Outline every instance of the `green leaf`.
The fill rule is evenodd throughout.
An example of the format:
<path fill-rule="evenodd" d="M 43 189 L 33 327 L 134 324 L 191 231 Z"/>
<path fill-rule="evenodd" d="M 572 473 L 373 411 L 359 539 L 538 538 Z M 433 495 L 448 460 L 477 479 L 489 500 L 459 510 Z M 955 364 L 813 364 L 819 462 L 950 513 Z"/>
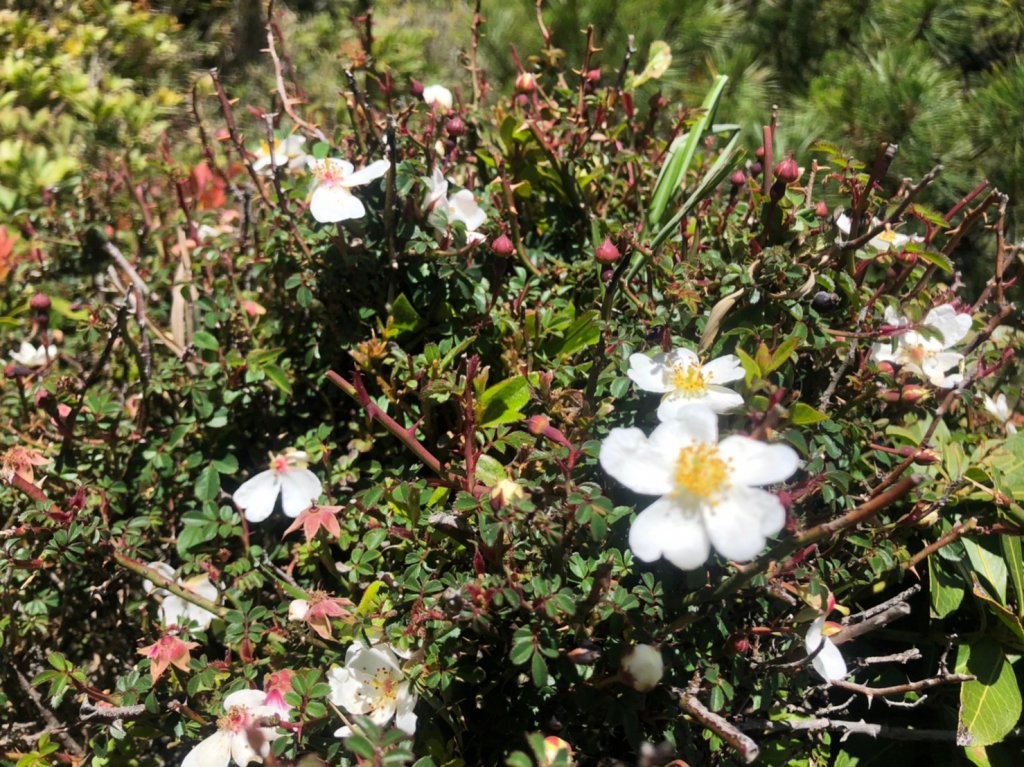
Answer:
<path fill-rule="evenodd" d="M 792 335 L 782 342 L 772 354 L 768 363 L 763 369 L 765 375 L 774 371 L 787 362 L 794 351 L 799 347 L 802 342 L 801 336 Z"/>
<path fill-rule="evenodd" d="M 671 65 L 672 61 L 671 47 L 665 41 L 655 40 L 650 44 L 645 68 L 641 73 L 630 78 L 626 90 L 633 90 L 651 80 L 658 79 L 666 72 Z"/>
<path fill-rule="evenodd" d="M 276 364 L 265 364 L 261 369 L 274 386 L 287 395 L 291 395 L 293 391 L 292 385 L 285 370 Z"/>
<path fill-rule="evenodd" d="M 477 480 L 488 486 L 492 487 L 508 477 L 504 466 L 496 459 L 486 454 L 483 454 L 478 457 L 476 467 L 476 476 Z"/>
<path fill-rule="evenodd" d="M 501 382 L 485 390 L 480 396 L 477 408 L 477 419 L 479 427 L 488 427 L 520 420 L 523 416 L 521 410 L 530 400 L 529 380 L 524 374 Z"/>
<path fill-rule="evenodd" d="M 701 143 L 708 128 L 712 124 L 717 107 L 725 86 L 728 80 L 728 76 L 720 75 L 715 79 L 702 104 L 702 114 L 687 135 L 676 138 L 671 145 L 656 182 L 648 215 L 648 219 L 652 227 L 656 227 L 660 222 L 671 199 L 685 187 L 686 175 L 695 153 Z"/>
<path fill-rule="evenodd" d="M 1014 589 L 1017 616 L 1024 617 L 1024 559 L 1022 559 L 1022 548 L 1020 538 L 1012 535 L 1001 535 L 1000 540 L 1005 562 L 1008 566 Z"/>
<path fill-rule="evenodd" d="M 547 357 L 552 358 L 571 355 L 579 350 L 597 343 L 601 336 L 601 329 L 599 321 L 600 312 L 596 310 L 590 310 L 579 316 L 566 331 L 562 338 L 553 338 L 545 344 L 543 352 Z"/>
<path fill-rule="evenodd" d="M 534 767 L 533 760 L 525 753 L 520 751 L 516 751 L 507 756 L 505 764 L 509 767 Z"/>
<path fill-rule="evenodd" d="M 548 673 L 546 663 L 543 656 L 540 652 L 535 652 L 532 657 L 531 662 L 531 676 L 535 686 L 539 688 L 545 686 L 548 680 Z"/>
<path fill-rule="evenodd" d="M 403 293 L 398 296 L 392 304 L 391 313 L 384 331 L 385 338 L 395 338 L 404 334 L 419 331 L 426 323 Z"/>
<path fill-rule="evenodd" d="M 195 495 L 197 499 L 204 502 L 213 501 L 217 498 L 221 488 L 220 475 L 216 468 L 211 464 L 205 467 L 200 473 L 195 485 Z"/>
<path fill-rule="evenodd" d="M 69 301 L 63 298 L 51 296 L 51 309 L 63 317 L 73 321 L 84 321 L 89 319 L 90 315 L 89 311 L 84 309 L 73 310 Z"/>
<path fill-rule="evenodd" d="M 219 347 L 217 339 L 209 332 L 202 330 L 197 330 L 193 335 L 192 343 L 196 346 L 202 349 L 212 351 L 216 351 Z"/>
<path fill-rule="evenodd" d="M 954 612 L 962 603 L 964 596 L 964 585 L 956 576 L 943 569 L 941 561 L 937 561 L 937 557 L 928 557 L 929 579 L 929 593 L 932 612 L 937 618 L 944 618 Z"/>
<path fill-rule="evenodd" d="M 740 348 L 735 348 L 735 355 L 738 357 L 745 372 L 745 383 L 749 386 L 755 381 L 763 377 L 759 365 L 750 355 Z"/>
<path fill-rule="evenodd" d="M 364 615 L 372 610 L 374 601 L 380 589 L 387 584 L 383 581 L 379 580 L 375 580 L 365 590 L 357 606 L 356 611 L 357 615 Z"/>
<path fill-rule="evenodd" d="M 829 419 L 829 416 L 802 402 L 798 402 L 792 407 L 791 423 L 795 425 L 809 425 L 821 422 Z"/>
<path fill-rule="evenodd" d="M 969 673 L 977 678 L 972 681 L 964 682 L 961 687 L 959 717 L 956 742 L 960 746 L 986 746 L 998 743 L 1017 725 L 1022 709 L 1021 695 L 1012 666 L 1007 662 L 999 645 L 987 638 L 974 644 L 961 646 L 958 654 L 956 669 L 958 673 Z"/>
<path fill-rule="evenodd" d="M 1008 574 L 1007 567 L 1001 556 L 992 552 L 970 538 L 964 537 L 962 541 L 974 570 L 983 577 L 1003 605 L 1006 605 L 1006 589 Z"/>

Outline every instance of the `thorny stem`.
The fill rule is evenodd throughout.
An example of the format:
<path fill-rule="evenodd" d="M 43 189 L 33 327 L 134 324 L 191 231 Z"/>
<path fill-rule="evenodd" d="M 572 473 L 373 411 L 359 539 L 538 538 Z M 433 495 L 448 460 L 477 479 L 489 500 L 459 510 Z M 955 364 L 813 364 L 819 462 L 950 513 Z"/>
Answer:
<path fill-rule="evenodd" d="M 965 521 L 959 522 L 948 532 L 913 556 L 901 565 L 902 570 L 909 571 L 932 554 L 976 528 L 978 521 L 974 516 Z"/>
<path fill-rule="evenodd" d="M 222 607 L 166 577 L 156 569 L 130 557 L 119 551 L 113 551 L 113 557 L 117 563 L 126 569 L 135 573 L 160 588 L 165 589 L 185 600 L 216 615 L 223 620 L 229 612 L 227 608 Z"/>
<path fill-rule="evenodd" d="M 267 10 L 267 18 L 266 27 L 268 50 L 274 67 L 277 91 L 284 111 L 293 122 L 308 134 L 325 143 L 328 139 L 320 129 L 299 117 L 291 105 L 297 101 L 288 96 L 281 61 L 276 49 L 276 44 L 279 33 L 274 17 L 274 8 L 275 0 L 269 0 Z"/>
<path fill-rule="evenodd" d="M 861 236 L 852 237 L 855 231 L 851 222 L 851 238 L 839 246 L 839 253 L 858 249 L 875 237 L 886 231 L 887 226 L 891 226 L 898 221 L 903 214 L 909 207 L 920 192 L 934 181 L 943 170 L 943 166 L 939 164 L 926 174 L 919 183 L 913 186 L 895 209 L 875 226 Z"/>
<path fill-rule="evenodd" d="M 535 277 L 542 278 L 543 274 L 539 269 L 530 259 L 524 244 L 519 226 L 517 209 L 511 184 L 502 168 L 500 177 L 508 214 L 510 229 L 518 257 L 526 269 Z"/>
<path fill-rule="evenodd" d="M 216 92 L 221 105 L 229 135 L 250 177 L 260 196 L 267 205 L 271 207 L 271 202 L 267 194 L 261 179 L 249 161 L 248 155 L 234 119 L 233 109 L 221 82 L 217 68 L 211 68 L 210 74 Z"/>

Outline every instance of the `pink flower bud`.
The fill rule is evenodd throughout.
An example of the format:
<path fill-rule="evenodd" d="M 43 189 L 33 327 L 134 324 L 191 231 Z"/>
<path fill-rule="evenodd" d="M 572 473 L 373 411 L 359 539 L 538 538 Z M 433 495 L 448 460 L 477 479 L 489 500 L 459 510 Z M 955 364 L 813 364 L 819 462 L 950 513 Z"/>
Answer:
<path fill-rule="evenodd" d="M 414 78 L 410 78 L 409 91 L 412 96 L 418 99 L 422 98 L 424 87 L 423 83 Z"/>
<path fill-rule="evenodd" d="M 743 170 L 737 170 L 731 175 L 730 180 L 733 185 L 737 187 L 743 186 L 747 182 L 747 177 Z"/>
<path fill-rule="evenodd" d="M 50 309 L 51 305 L 51 300 L 47 294 L 41 292 L 33 295 L 29 303 L 31 309 L 35 311 L 46 311 Z"/>
<path fill-rule="evenodd" d="M 777 164 L 774 170 L 774 175 L 777 181 L 788 185 L 797 181 L 800 177 L 800 169 L 793 157 L 788 157 Z"/>
<path fill-rule="evenodd" d="M 446 131 L 449 136 L 456 138 L 462 135 L 466 132 L 466 125 L 462 118 L 457 115 L 448 120 L 446 127 Z"/>
<path fill-rule="evenodd" d="M 825 202 L 821 201 L 817 205 L 815 210 L 817 217 L 824 219 L 828 218 L 830 213 L 828 207 Z"/>
<path fill-rule="evenodd" d="M 595 252 L 595 257 L 599 262 L 607 264 L 615 263 L 622 256 L 619 250 L 607 236 L 604 241 L 598 247 Z"/>
<path fill-rule="evenodd" d="M 507 235 L 503 234 L 493 240 L 491 244 L 491 249 L 494 254 L 503 257 L 507 257 L 511 255 L 516 251 L 513 243 Z"/>
<path fill-rule="evenodd" d="M 532 93 L 536 90 L 537 84 L 536 76 L 533 73 L 523 72 L 515 79 L 515 88 L 518 93 L 523 94 L 527 94 Z"/>

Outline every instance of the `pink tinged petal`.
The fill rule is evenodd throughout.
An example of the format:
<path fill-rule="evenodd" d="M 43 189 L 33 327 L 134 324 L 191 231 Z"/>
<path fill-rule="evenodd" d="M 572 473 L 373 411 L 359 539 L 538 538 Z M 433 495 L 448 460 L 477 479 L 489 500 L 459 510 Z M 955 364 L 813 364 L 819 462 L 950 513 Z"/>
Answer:
<path fill-rule="evenodd" d="M 697 509 L 685 510 L 676 501 L 663 497 L 639 513 L 629 532 L 629 545 L 636 558 L 649 563 L 663 557 L 681 569 L 688 570 L 700 567 L 708 558 L 710 551 L 709 540 Z"/>
<path fill-rule="evenodd" d="M 634 353 L 629 358 L 630 366 L 626 375 L 642 390 L 650 392 L 663 393 L 672 391 L 673 387 L 667 374 L 669 369 L 658 358 L 653 359 L 642 353 Z M 661 358 L 665 355 L 657 355 Z"/>
<path fill-rule="evenodd" d="M 777 497 L 765 491 L 754 488 L 733 487 L 712 507 L 704 507 L 704 523 L 713 547 L 724 558 L 740 562 L 750 561 L 763 550 L 766 542 L 766 532 L 775 532 L 784 524 L 785 513 L 781 503 Z"/>
<path fill-rule="evenodd" d="M 805 645 L 806 651 L 809 656 L 822 647 L 812 661 L 813 668 L 822 678 L 829 682 L 844 678 L 847 673 L 847 668 L 840 651 L 830 639 L 823 637 L 822 632 L 825 622 L 825 616 L 821 616 L 812 623 L 805 636 Z"/>
<path fill-rule="evenodd" d="M 688 403 L 683 406 L 672 408 L 671 418 L 666 418 L 654 431 L 651 436 L 651 443 L 656 450 L 673 453 L 670 458 L 674 461 L 680 448 L 688 444 L 699 443 L 717 443 L 718 436 L 717 416 L 708 406 L 700 404 Z M 667 399 L 672 399 L 671 393 Z"/>
<path fill-rule="evenodd" d="M 950 348 L 964 339 L 971 329 L 972 321 L 970 314 L 957 313 L 953 306 L 949 304 L 945 304 L 929 311 L 924 320 L 924 324 L 939 331 L 943 338 L 945 348 Z"/>
<path fill-rule="evenodd" d="M 310 507 L 321 496 L 322 488 L 320 480 L 308 469 L 293 468 L 281 473 L 282 507 L 286 515 L 293 518 Z"/>
<path fill-rule="evenodd" d="M 738 357 L 734 355 L 727 355 L 710 361 L 702 366 L 702 372 L 709 383 L 720 384 L 741 380 L 745 378 L 745 372 Z"/>
<path fill-rule="evenodd" d="M 602 467 L 608 474 L 626 487 L 635 492 L 648 495 L 666 495 L 675 488 L 670 467 L 662 456 L 656 454 L 652 449 L 647 438 L 639 428 L 614 428 L 601 444 L 599 459 Z"/>
<path fill-rule="evenodd" d="M 732 473 L 731 478 L 734 483 L 745 486 L 760 486 L 784 481 L 797 471 L 800 463 L 799 456 L 795 450 L 787 445 L 766 443 L 739 435 L 732 435 L 719 442 L 719 455 L 731 464 Z"/>
<path fill-rule="evenodd" d="M 314 190 L 311 199 L 309 209 L 315 220 L 322 223 L 333 223 L 345 220 L 362 218 L 365 214 L 365 208 L 360 200 L 353 195 L 346 187 L 338 184 L 322 184 Z"/>
<path fill-rule="evenodd" d="M 390 162 L 387 160 L 378 160 L 363 168 L 347 175 L 341 182 L 345 187 L 352 187 L 366 184 L 385 175 L 390 167 Z"/>
<path fill-rule="evenodd" d="M 255 475 L 241 485 L 232 496 L 236 505 L 244 510 L 246 519 L 251 522 L 258 523 L 269 517 L 273 510 L 281 489 L 280 476 L 277 472 L 265 471 Z"/>
<path fill-rule="evenodd" d="M 449 199 L 450 218 L 464 223 L 468 231 L 475 231 L 486 222 L 486 214 L 477 203 L 471 191 L 463 189 L 458 192 Z"/>
<path fill-rule="evenodd" d="M 231 760 L 233 734 L 225 730 L 219 730 L 193 748 L 186 756 L 180 767 L 227 767 Z"/>

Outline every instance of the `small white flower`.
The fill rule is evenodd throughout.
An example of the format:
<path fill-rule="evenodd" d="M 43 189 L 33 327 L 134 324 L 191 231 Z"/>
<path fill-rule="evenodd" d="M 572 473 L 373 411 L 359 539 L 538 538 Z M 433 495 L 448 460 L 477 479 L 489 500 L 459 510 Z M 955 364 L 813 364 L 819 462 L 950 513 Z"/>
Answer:
<path fill-rule="evenodd" d="M 946 371 L 960 365 L 964 358 L 962 354 L 948 350 L 964 339 L 970 330 L 972 322 L 970 315 L 958 313 L 950 303 L 929 310 L 922 325 L 936 332 L 939 337 L 910 330 L 896 337 L 895 349 L 890 341 L 874 344 L 872 356 L 876 362 L 889 362 L 898 365 L 926 379 L 937 388 L 949 388 L 957 385 L 964 377 L 958 373 L 947 375 Z M 895 327 L 906 327 L 910 322 L 888 307 L 885 313 L 885 322 Z"/>
<path fill-rule="evenodd" d="M 242 767 L 254 761 L 260 763 L 270 752 L 271 742 L 278 736 L 275 728 L 260 725 L 260 719 L 280 714 L 276 707 L 265 705 L 267 694 L 261 691 L 247 689 L 234 692 L 224 699 L 225 715 L 217 721 L 217 731 L 195 746 L 183 760 L 181 767 L 227 767 L 231 761 Z"/>
<path fill-rule="evenodd" d="M 353 165 L 345 160 L 329 158 L 317 161 L 313 165 L 313 172 L 315 179 L 309 209 L 315 220 L 322 223 L 333 223 L 345 220 L 362 218 L 366 212 L 363 203 L 349 191 L 353 187 L 364 185 L 386 174 L 390 166 L 389 160 L 378 160 L 355 172 Z"/>
<path fill-rule="evenodd" d="M 367 647 L 359 643 L 352 643 L 346 652 L 345 667 L 332 667 L 326 674 L 331 688 L 330 700 L 354 715 L 366 715 L 375 725 L 384 726 L 394 717 L 396 727 L 411 735 L 415 732 L 417 718 L 414 712 L 417 698 L 399 665 L 398 657 L 392 645 L 383 644 Z M 352 734 L 348 727 L 342 727 L 334 733 L 338 737 L 346 737 Z"/>
<path fill-rule="evenodd" d="M 1012 421 L 1014 413 L 1010 408 L 1005 394 L 1000 392 L 994 398 L 986 393 L 983 400 L 984 408 L 1000 422 L 1003 424 L 1008 434 L 1016 434 L 1017 430 L 1016 426 Z"/>
<path fill-rule="evenodd" d="M 272 153 L 271 146 L 265 141 L 261 142 L 255 153 L 256 157 L 252 164 L 253 170 L 260 171 L 270 168 L 272 164 L 277 167 L 286 165 L 289 169 L 301 169 L 307 167 L 312 159 L 303 149 L 306 139 L 300 135 L 294 134 L 282 139 L 274 138 Z"/>
<path fill-rule="evenodd" d="M 486 236 L 477 230 L 485 223 L 487 216 L 470 191 L 463 189 L 448 197 L 449 182 L 439 168 L 435 167 L 431 177 L 426 180 L 427 192 L 424 202 L 424 209 L 430 211 L 438 207 L 443 207 L 447 214 L 448 223 L 462 222 L 466 229 L 466 242 L 474 245 L 485 240 Z"/>
<path fill-rule="evenodd" d="M 735 561 L 749 561 L 763 549 L 767 537 L 781 531 L 785 521 L 785 510 L 777 496 L 756 487 L 782 481 L 794 473 L 799 465 L 798 455 L 790 446 L 766 444 L 744 436 L 732 435 L 719 442 L 716 414 L 704 405 L 690 405 L 680 408 L 675 417 L 659 425 L 648 438 L 639 428 L 615 428 L 602 442 L 599 459 L 605 471 L 628 488 L 640 494 L 661 496 L 638 514 L 629 533 L 629 546 L 638 558 L 649 563 L 662 556 L 683 570 L 697 569 L 707 560 L 712 546 L 720 555 Z"/>
<path fill-rule="evenodd" d="M 664 671 L 664 662 L 660 651 L 651 645 L 643 644 L 638 644 L 626 652 L 622 659 L 621 668 L 628 684 L 640 692 L 647 692 L 655 688 L 662 678 Z"/>
<path fill-rule="evenodd" d="M 817 652 L 812 661 L 812 667 L 822 678 L 829 682 L 839 680 L 847 676 L 847 668 L 841 653 L 834 643 L 823 633 L 826 625 L 825 616 L 819 616 L 810 626 L 805 636 L 805 647 L 809 656 Z"/>
<path fill-rule="evenodd" d="M 289 620 L 294 621 L 304 621 L 309 613 L 309 602 L 304 599 L 294 599 L 289 603 L 288 616 Z"/>
<path fill-rule="evenodd" d="M 168 627 L 174 625 L 183 626 L 190 620 L 201 630 L 205 630 L 217 616 L 213 613 L 190 602 L 162 588 L 156 587 L 149 581 L 144 581 L 144 589 L 147 594 L 162 597 L 159 609 L 160 619 L 164 626 Z M 217 588 L 210 581 L 208 576 L 204 574 L 192 577 L 184 580 L 176 577 L 174 568 L 163 562 L 156 562 L 149 565 L 170 580 L 175 580 L 182 587 L 212 602 L 216 602 L 219 595 Z"/>
<path fill-rule="evenodd" d="M 429 86 L 424 87 L 422 95 L 424 102 L 434 108 L 449 110 L 453 107 L 453 96 L 450 90 L 439 84 L 434 84 Z"/>
<path fill-rule="evenodd" d="M 233 494 L 234 503 L 244 510 L 246 519 L 251 522 L 262 522 L 272 513 L 279 494 L 282 499 L 282 507 L 285 514 L 293 518 L 312 506 L 321 495 L 322 486 L 319 480 L 307 467 L 307 453 L 288 449 L 283 454 L 271 456 L 270 468 L 253 476 L 241 485 Z"/>
<path fill-rule="evenodd" d="M 924 238 L 916 236 L 910 236 L 898 233 L 887 224 L 884 231 L 874 237 L 868 242 L 869 246 L 880 252 L 886 252 L 891 249 L 897 251 L 904 249 L 907 244 L 912 242 L 916 243 L 923 242 Z M 848 236 L 851 230 L 851 219 L 842 213 L 836 220 L 836 226 L 843 233 Z M 876 227 L 881 222 L 877 219 L 873 219 L 871 226 Z"/>
<path fill-rule="evenodd" d="M 737 356 L 731 355 L 720 357 L 702 365 L 695 353 L 687 349 L 679 348 L 667 353 L 660 353 L 650 357 L 641 353 L 632 354 L 629 359 L 630 367 L 626 374 L 641 390 L 664 394 L 657 416 L 663 421 L 670 419 L 683 407 L 689 404 L 703 404 L 716 413 L 723 413 L 743 404 L 743 398 L 737 393 L 721 385 L 743 379 L 745 374 Z"/>
<path fill-rule="evenodd" d="M 19 350 L 10 352 L 11 359 L 18 364 L 27 368 L 35 368 L 44 366 L 57 355 L 57 347 L 52 344 L 48 346 L 40 345 L 38 348 L 29 342 L 23 340 L 20 344 Z"/>

